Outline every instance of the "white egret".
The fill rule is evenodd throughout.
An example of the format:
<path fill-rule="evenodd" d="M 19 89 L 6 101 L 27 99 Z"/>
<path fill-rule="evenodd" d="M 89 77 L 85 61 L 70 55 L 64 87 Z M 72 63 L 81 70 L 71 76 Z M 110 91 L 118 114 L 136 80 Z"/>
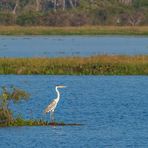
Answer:
<path fill-rule="evenodd" d="M 44 111 L 44 113 L 49 113 L 50 111 L 50 120 L 53 121 L 54 121 L 54 111 L 59 101 L 60 97 L 60 93 L 58 89 L 59 88 L 64 88 L 67 86 L 59 85 L 55 87 L 55 89 L 57 93 L 57 98 L 52 101 L 47 107 Z"/>

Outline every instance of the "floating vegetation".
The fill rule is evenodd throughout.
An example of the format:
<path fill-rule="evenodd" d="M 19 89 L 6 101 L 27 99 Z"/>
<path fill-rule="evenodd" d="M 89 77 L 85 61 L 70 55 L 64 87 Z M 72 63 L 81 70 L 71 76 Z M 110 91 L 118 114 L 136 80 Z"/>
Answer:
<path fill-rule="evenodd" d="M 101 56 L 81 57 L 71 57 L 51 58 L 0 58 L 0 74 L 17 74 L 21 75 L 25 74 L 29 75 L 32 74 L 53 75 L 148 75 L 148 56 L 119 56 L 99 55 Z"/>

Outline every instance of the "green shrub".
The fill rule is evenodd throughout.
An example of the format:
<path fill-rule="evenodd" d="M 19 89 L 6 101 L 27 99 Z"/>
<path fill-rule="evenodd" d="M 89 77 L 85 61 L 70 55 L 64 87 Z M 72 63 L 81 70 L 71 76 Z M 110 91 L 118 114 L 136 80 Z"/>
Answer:
<path fill-rule="evenodd" d="M 18 25 L 23 25 L 21 26 L 26 25 L 38 25 L 40 20 L 39 19 L 39 18 L 41 14 L 33 12 L 30 12 L 22 14 L 17 17 L 16 22 Z"/>
<path fill-rule="evenodd" d="M 6 88 L 8 87 L 2 87 L 2 90 L 0 96 L 0 124 L 9 124 L 14 120 L 13 117 L 12 112 L 9 108 L 10 101 L 13 101 L 15 103 L 19 102 L 21 100 L 25 100 L 29 98 L 29 94 L 25 92 L 25 91 L 15 87 Z"/>
<path fill-rule="evenodd" d="M 15 20 L 16 22 L 15 17 L 14 15 L 10 13 L 6 13 L 0 12 L 0 25 L 11 25 L 15 24 Z"/>

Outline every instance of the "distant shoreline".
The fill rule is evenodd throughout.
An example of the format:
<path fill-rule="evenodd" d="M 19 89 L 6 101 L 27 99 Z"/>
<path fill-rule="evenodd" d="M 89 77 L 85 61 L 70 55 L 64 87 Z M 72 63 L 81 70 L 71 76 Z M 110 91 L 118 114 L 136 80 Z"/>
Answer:
<path fill-rule="evenodd" d="M 26 27 L 18 26 L 0 26 L 0 35 L 146 35 L 147 37 L 148 33 L 148 26 L 91 26 L 73 27 L 53 27 L 35 26 L 24 26 Z"/>
<path fill-rule="evenodd" d="M 101 56 L 83 57 L 73 57 L 53 58 L 0 58 L 0 74 L 7 74 L 26 75 L 77 75 L 148 75 L 148 55 L 142 56 L 121 56 L 99 55 Z"/>

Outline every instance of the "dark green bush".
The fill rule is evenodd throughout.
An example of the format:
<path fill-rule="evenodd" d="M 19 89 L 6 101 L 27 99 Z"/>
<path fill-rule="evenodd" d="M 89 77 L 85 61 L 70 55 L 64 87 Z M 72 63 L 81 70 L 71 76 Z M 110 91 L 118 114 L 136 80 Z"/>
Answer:
<path fill-rule="evenodd" d="M 11 25 L 15 24 L 15 19 L 16 19 L 14 15 L 10 13 L 6 13 L 0 12 L 0 25 Z"/>
<path fill-rule="evenodd" d="M 29 13 L 24 13 L 18 16 L 16 20 L 16 23 L 19 25 L 23 25 L 21 26 L 26 25 L 39 25 L 39 23 L 40 19 L 39 19 L 41 14 L 33 12 L 27 12 Z"/>

